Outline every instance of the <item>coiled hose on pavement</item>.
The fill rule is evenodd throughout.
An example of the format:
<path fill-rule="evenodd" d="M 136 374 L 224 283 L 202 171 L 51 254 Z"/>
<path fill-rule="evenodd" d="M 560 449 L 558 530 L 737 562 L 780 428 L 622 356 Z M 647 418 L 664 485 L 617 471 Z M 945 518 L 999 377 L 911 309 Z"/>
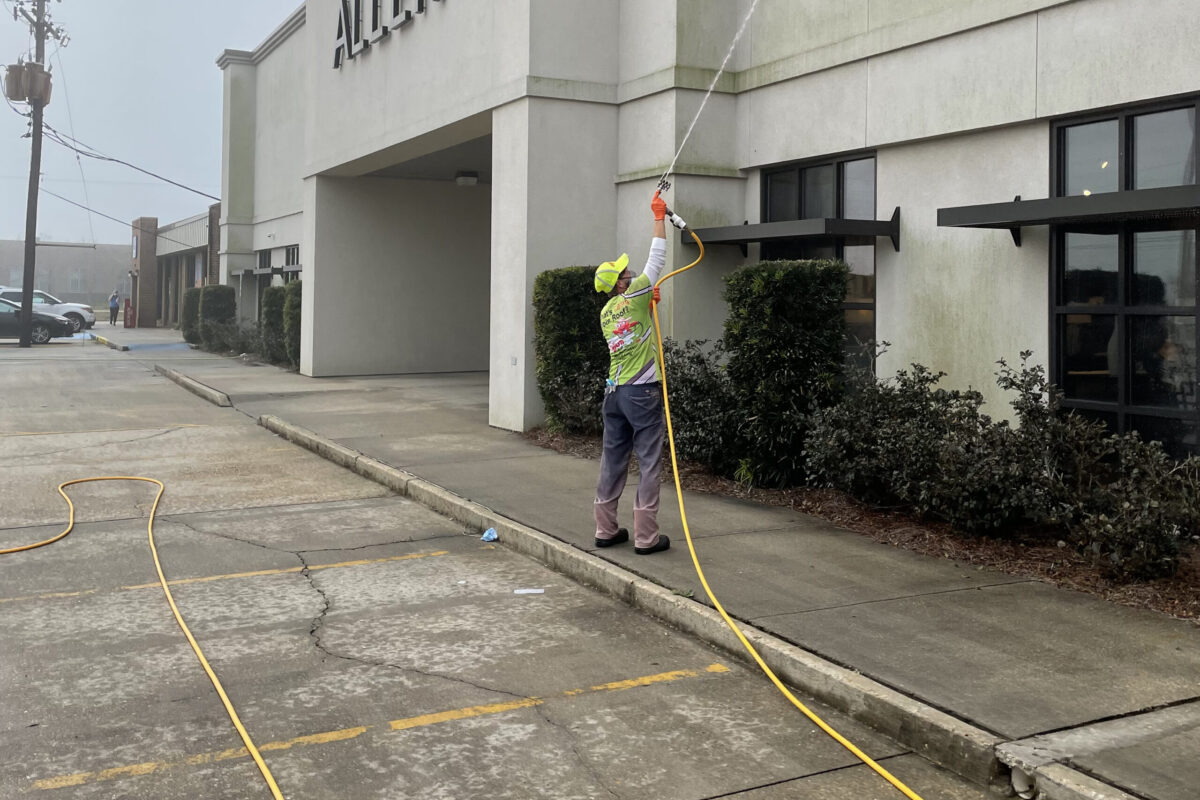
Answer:
<path fill-rule="evenodd" d="M 273 776 L 244 726 L 223 687 L 180 613 L 162 569 L 154 537 L 154 521 L 165 487 L 161 481 L 152 478 L 129 476 L 102 476 L 77 479 L 62 483 L 57 488 L 69 507 L 69 519 L 67 527 L 60 533 L 53 537 L 36 543 L 0 550 L 0 555 L 26 551 L 56 542 L 71 533 L 75 524 L 75 506 L 64 489 L 69 486 L 91 482 L 110 481 L 137 481 L 155 484 L 158 488 L 150 513 L 147 527 L 149 544 L 160 583 L 176 620 L 217 692 L 234 726 L 242 739 L 247 750 L 258 766 L 275 800 L 285 800 Z"/>

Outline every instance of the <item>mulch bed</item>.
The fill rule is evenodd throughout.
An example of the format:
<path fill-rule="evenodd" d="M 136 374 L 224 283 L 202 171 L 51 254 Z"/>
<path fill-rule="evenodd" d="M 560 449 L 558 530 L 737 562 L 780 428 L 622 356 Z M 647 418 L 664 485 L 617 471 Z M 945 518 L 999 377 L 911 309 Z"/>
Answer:
<path fill-rule="evenodd" d="M 1181 559 L 1179 571 L 1173 577 L 1126 584 L 1106 576 L 1090 559 L 1057 538 L 1052 532 L 1041 530 L 1022 531 L 1003 539 L 954 532 L 947 524 L 923 520 L 899 510 L 870 507 L 837 490 L 802 488 L 779 490 L 747 488 L 731 480 L 715 476 L 695 464 L 682 463 L 679 480 L 685 489 L 789 508 L 821 518 L 885 544 L 928 555 L 992 569 L 1011 575 L 1031 578 L 1090 594 L 1123 605 L 1152 610 L 1200 625 L 1200 547 L 1191 546 Z M 586 459 L 598 460 L 602 449 L 598 437 L 553 433 L 540 428 L 524 434 L 528 440 L 544 448 Z M 662 480 L 673 481 L 668 458 Z"/>

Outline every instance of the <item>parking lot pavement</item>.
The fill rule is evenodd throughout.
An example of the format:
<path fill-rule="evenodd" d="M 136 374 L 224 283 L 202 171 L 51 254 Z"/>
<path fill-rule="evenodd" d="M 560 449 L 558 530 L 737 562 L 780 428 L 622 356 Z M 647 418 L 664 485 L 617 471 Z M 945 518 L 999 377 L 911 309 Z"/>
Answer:
<path fill-rule="evenodd" d="M 449 520 L 271 436 L 238 411 L 211 407 L 117 352 L 97 345 L 82 350 L 48 349 L 35 360 L 0 349 L 0 386 L 9 412 L 0 425 L 0 550 L 61 531 L 67 508 L 53 489 L 62 480 L 104 474 L 144 475 L 165 480 L 168 489 L 155 528 L 160 554 L 180 608 L 287 798 L 593 798 L 887 798 L 901 795 L 797 713 L 751 668 L 513 552 L 485 543 Z M 153 486 L 111 481 L 69 489 L 83 521 L 69 537 L 46 547 L 0 558 L 0 797 L 142 798 L 265 797 L 270 795 L 164 601 L 147 547 L 146 522 Z M 859 725 L 813 704 L 827 720 L 927 798 L 984 798 L 984 794 Z"/>

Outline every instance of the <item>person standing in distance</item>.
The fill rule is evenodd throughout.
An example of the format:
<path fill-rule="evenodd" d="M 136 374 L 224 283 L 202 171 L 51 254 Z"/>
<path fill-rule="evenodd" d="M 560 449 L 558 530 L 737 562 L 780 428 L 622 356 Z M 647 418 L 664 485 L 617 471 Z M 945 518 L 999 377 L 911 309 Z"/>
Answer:
<path fill-rule="evenodd" d="M 622 254 L 616 261 L 602 263 L 595 272 L 594 289 L 610 297 L 600 315 L 601 326 L 610 354 L 610 366 L 602 408 L 604 428 L 602 456 L 594 506 L 596 547 L 609 547 L 629 540 L 628 530 L 617 525 L 618 502 L 626 482 L 631 452 L 637 451 L 640 475 L 633 511 L 635 553 L 642 555 L 668 550 L 671 540 L 659 532 L 657 518 L 660 492 L 659 477 L 665 434 L 664 404 L 651 307 L 660 298 L 656 284 L 666 259 L 665 219 L 668 208 L 656 190 L 651 205 L 654 218 L 652 243 L 644 270 L 635 278 L 628 269 L 628 254 Z"/>
<path fill-rule="evenodd" d="M 115 289 L 108 299 L 108 303 L 110 314 L 110 326 L 115 326 L 119 307 L 119 290 Z"/>

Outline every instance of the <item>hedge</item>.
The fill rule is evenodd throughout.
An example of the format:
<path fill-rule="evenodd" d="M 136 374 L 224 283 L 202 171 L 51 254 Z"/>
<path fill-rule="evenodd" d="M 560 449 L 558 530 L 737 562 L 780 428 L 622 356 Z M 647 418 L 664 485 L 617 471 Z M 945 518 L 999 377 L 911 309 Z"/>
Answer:
<path fill-rule="evenodd" d="M 829 260 L 763 262 L 744 267 L 726 276 L 724 296 L 730 310 L 724 328 L 723 347 L 728 355 L 727 372 L 737 405 L 740 462 L 736 474 L 740 480 L 757 485 L 783 487 L 804 481 L 803 447 L 809 415 L 838 398 L 844 357 L 845 324 L 843 308 L 849 271 L 844 262 Z"/>
<path fill-rule="evenodd" d="M 285 288 L 285 297 L 283 305 L 283 322 L 284 346 L 286 357 L 293 368 L 299 368 L 300 359 L 301 318 L 302 298 L 302 280 L 295 280 L 288 283 Z"/>
<path fill-rule="evenodd" d="M 284 308 L 287 291 L 285 286 L 270 286 L 264 290 L 261 300 L 261 354 L 268 362 L 285 365 L 288 361 L 284 330 Z"/>
<path fill-rule="evenodd" d="M 535 372 L 538 389 L 544 405 L 548 428 L 591 435 L 602 431 L 601 407 L 604 385 L 609 366 L 609 356 L 598 318 L 608 297 L 595 291 L 593 282 L 595 267 L 573 266 L 541 272 L 535 279 L 533 291 Z"/>
<path fill-rule="evenodd" d="M 228 348 L 227 333 L 229 327 L 235 324 L 236 312 L 236 292 L 233 287 L 224 285 L 207 285 L 200 289 L 198 312 L 200 338 L 205 348 L 211 350 L 221 350 Z"/>
<path fill-rule="evenodd" d="M 992 420 L 980 412 L 982 397 L 978 392 L 945 390 L 936 386 L 944 375 L 917 365 L 883 381 L 866 372 L 853 373 L 843 400 L 814 414 L 805 451 L 811 483 L 838 488 L 871 503 L 906 506 L 924 517 L 947 521 L 958 530 L 1003 536 L 1033 530 L 1048 530 L 1088 555 L 1107 572 L 1125 579 L 1157 578 L 1175 572 L 1182 542 L 1200 532 L 1200 458 L 1174 462 L 1157 442 L 1144 442 L 1135 434 L 1111 435 L 1103 425 L 1060 409 L 1061 391 L 1046 381 L 1043 368 L 1029 365 L 1027 352 L 1016 369 L 1000 361 L 996 383 L 1011 393 L 1018 424 Z"/>
<path fill-rule="evenodd" d="M 181 317 L 181 330 L 184 340 L 190 344 L 200 344 L 199 317 L 199 310 L 201 289 L 197 287 L 185 289 Z"/>

